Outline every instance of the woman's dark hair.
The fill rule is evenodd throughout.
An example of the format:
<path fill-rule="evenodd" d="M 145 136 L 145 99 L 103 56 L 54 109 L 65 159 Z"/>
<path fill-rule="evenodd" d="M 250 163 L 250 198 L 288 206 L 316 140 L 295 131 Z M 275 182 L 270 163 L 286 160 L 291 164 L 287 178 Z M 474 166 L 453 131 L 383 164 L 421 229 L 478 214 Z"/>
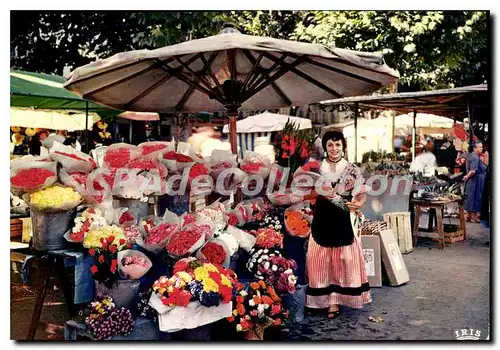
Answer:
<path fill-rule="evenodd" d="M 339 141 L 339 139 L 342 143 L 343 152 L 346 153 L 346 151 L 347 147 L 345 138 L 342 132 L 336 131 L 327 131 L 323 136 L 322 141 L 322 145 L 325 152 L 327 152 L 327 142 L 330 140 L 335 141 Z"/>

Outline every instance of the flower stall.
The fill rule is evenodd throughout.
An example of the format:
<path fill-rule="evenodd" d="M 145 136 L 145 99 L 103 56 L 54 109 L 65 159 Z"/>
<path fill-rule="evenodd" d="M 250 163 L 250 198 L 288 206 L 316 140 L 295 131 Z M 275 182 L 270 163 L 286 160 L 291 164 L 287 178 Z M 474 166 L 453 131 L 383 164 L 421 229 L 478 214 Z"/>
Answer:
<path fill-rule="evenodd" d="M 211 158 L 201 158 L 182 143 L 148 143 L 140 145 L 115 144 L 108 148 L 101 167 L 85 154 L 55 142 L 47 157 L 28 157 L 11 161 L 11 191 L 23 197 L 29 205 L 33 227 L 33 249 L 50 253 L 55 250 L 76 256 L 75 275 L 75 302 L 78 311 L 66 324 L 68 339 L 148 339 L 165 340 L 188 339 L 267 339 L 278 330 L 303 318 L 305 297 L 305 242 L 310 232 L 311 216 L 310 202 L 299 203 L 291 196 L 285 206 L 274 204 L 261 195 L 237 203 L 219 200 L 203 208 L 183 207 L 166 207 L 156 210 L 149 203 L 152 197 L 172 198 L 177 196 L 167 192 L 181 189 L 183 180 L 188 191 L 195 188 L 212 191 L 200 177 L 216 180 L 223 170 L 232 169 L 235 173 L 223 184 L 225 189 L 239 188 L 248 176 L 256 175 L 266 179 L 274 175 L 273 189 L 278 189 L 283 173 L 280 165 L 271 167 L 267 159 L 251 153 L 239 161 L 223 152 L 215 151 Z M 310 141 L 290 125 L 286 125 L 284 147 L 289 155 L 278 159 L 285 166 L 292 161 L 296 176 L 316 169 L 313 163 L 304 166 Z"/>

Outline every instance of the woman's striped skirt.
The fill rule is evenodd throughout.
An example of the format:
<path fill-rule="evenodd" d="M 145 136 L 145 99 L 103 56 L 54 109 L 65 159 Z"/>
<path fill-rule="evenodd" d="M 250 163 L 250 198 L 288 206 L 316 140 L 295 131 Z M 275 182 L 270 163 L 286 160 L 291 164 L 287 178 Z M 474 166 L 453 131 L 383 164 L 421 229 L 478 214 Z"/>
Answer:
<path fill-rule="evenodd" d="M 308 278 L 308 282 L 306 306 L 310 308 L 327 308 L 332 305 L 344 305 L 353 308 L 362 308 L 363 305 L 371 302 L 370 290 L 364 265 L 364 261 L 360 241 L 355 237 L 353 244 L 346 246 L 329 248 L 318 245 L 311 235 L 309 241 L 306 266 Z"/>

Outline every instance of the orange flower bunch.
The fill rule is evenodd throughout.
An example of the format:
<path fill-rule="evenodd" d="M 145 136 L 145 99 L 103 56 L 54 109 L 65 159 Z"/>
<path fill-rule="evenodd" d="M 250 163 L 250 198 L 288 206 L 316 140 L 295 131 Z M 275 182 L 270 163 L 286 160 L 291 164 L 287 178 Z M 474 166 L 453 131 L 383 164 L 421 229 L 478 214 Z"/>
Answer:
<path fill-rule="evenodd" d="M 306 237 L 310 234 L 311 228 L 309 222 L 306 220 L 301 212 L 293 210 L 288 210 L 285 214 L 285 224 L 287 229 L 291 235 L 301 237 Z"/>
<path fill-rule="evenodd" d="M 254 332 L 262 339 L 265 328 L 272 326 L 280 326 L 288 317 L 288 311 L 284 310 L 280 300 L 273 287 L 261 280 L 257 282 L 252 282 L 246 285 L 239 285 L 237 293 L 233 301 L 234 308 L 232 316 L 227 319 L 230 322 L 236 322 L 236 330 L 243 332 Z"/>

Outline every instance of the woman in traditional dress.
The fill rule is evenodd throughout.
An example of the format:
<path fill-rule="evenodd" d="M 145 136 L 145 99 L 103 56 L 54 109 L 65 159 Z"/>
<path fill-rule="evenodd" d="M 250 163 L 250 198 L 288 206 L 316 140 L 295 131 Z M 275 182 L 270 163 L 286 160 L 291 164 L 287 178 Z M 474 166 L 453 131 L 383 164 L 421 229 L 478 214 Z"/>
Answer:
<path fill-rule="evenodd" d="M 357 227 L 363 215 L 358 211 L 366 201 L 363 177 L 358 167 L 348 162 L 344 157 L 346 153 L 346 142 L 342 132 L 330 131 L 323 136 L 322 143 L 323 147 L 326 151 L 326 156 L 321 165 L 321 172 L 325 181 L 321 193 L 317 195 L 311 235 L 309 241 L 306 264 L 307 268 L 308 282 L 306 306 L 313 309 L 328 309 L 328 318 L 336 318 L 340 313 L 340 306 L 344 305 L 353 308 L 361 308 L 366 304 L 371 302 L 371 298 L 360 241 L 357 235 Z"/>
<path fill-rule="evenodd" d="M 483 151 L 483 147 L 481 141 L 476 141 L 473 147 L 473 151 L 469 156 L 468 160 L 467 173 L 463 178 L 466 183 L 466 198 L 464 208 L 466 212 L 466 220 L 471 222 L 480 223 L 480 216 L 485 179 L 487 166 L 481 159 L 481 155 Z"/>

